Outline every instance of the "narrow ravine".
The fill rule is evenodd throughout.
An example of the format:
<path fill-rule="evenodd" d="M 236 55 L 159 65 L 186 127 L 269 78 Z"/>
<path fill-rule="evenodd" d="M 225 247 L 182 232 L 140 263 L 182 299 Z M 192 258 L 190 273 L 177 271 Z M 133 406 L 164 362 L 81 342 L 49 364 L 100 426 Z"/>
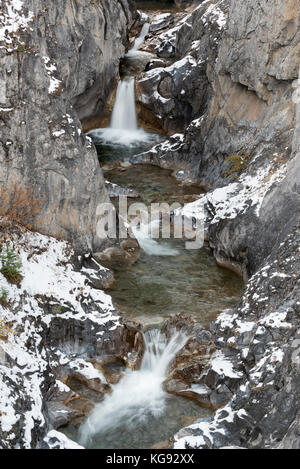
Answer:
<path fill-rule="evenodd" d="M 192 452 L 196 464 L 201 462 L 201 449 L 300 449 L 300 109 L 300 1 L 216 0 L 118 0 L 51 2 L 51 8 L 45 8 L 45 0 L 4 0 L 0 6 L 0 449 L 107 449 L 100 453 L 100 462 L 140 465 L 161 455 L 168 463 L 177 452 Z"/>
<path fill-rule="evenodd" d="M 150 239 L 147 225 L 133 231 L 141 247 L 141 257 L 134 265 L 114 267 L 115 285 L 108 291 L 115 304 L 126 318 L 140 321 L 145 329 L 144 335 L 145 353 L 139 370 L 121 370 L 121 379 L 113 388 L 112 394 L 108 395 L 100 402 L 94 401 L 96 405 L 88 418 L 80 427 L 71 425 L 63 430 L 67 436 L 88 448 L 150 448 L 162 442 L 165 448 L 171 444 L 170 438 L 187 423 L 209 416 L 212 411 L 198 405 L 195 401 L 178 396 L 172 396 L 163 389 L 169 366 L 190 338 L 182 332 L 173 331 L 171 337 L 167 337 L 160 329 L 163 320 L 179 313 L 189 314 L 206 330 L 222 310 L 235 304 L 240 296 L 243 285 L 241 279 L 234 274 L 217 266 L 208 244 L 201 249 L 187 250 L 183 239 Z M 142 70 L 150 55 L 139 50 L 149 30 L 149 26 L 146 22 L 125 58 L 122 77 L 117 89 L 109 128 L 91 130 L 89 134 L 97 148 L 99 159 L 107 181 L 115 186 L 133 190 L 137 194 L 129 202 L 141 201 L 149 208 L 152 202 L 183 203 L 195 201 L 203 191 L 197 184 L 184 185 L 167 170 L 148 165 L 134 166 L 128 162 L 128 158 L 136 155 L 161 140 L 161 136 L 146 131 L 139 127 L 136 111 L 135 94 L 135 70 Z M 156 11 L 159 2 L 151 2 Z M 115 201 L 117 209 L 118 197 Z"/>

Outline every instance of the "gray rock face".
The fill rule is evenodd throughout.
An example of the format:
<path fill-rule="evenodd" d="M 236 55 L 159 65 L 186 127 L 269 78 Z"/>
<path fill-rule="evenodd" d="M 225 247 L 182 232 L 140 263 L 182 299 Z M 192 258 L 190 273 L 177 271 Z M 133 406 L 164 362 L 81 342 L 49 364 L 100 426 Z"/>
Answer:
<path fill-rule="evenodd" d="M 201 447 L 218 448 L 231 445 L 252 448 L 299 448 L 299 438 L 298 431 L 300 398 L 299 389 L 299 354 L 300 350 L 299 327 L 300 296 L 299 269 L 300 265 L 299 246 L 299 224 L 275 252 L 267 258 L 261 268 L 251 279 L 239 305 L 233 310 L 224 311 L 211 328 L 218 346 L 219 360 L 209 364 L 202 376 L 209 376 L 212 368 L 223 369 L 223 379 L 230 381 L 234 363 L 240 363 L 240 380 L 228 405 L 218 411 L 211 421 L 199 421 L 194 425 L 185 429 L 176 436 L 176 447 Z"/>
<path fill-rule="evenodd" d="M 281 2 L 263 3 L 260 9 L 244 2 L 242 6 L 234 0 L 231 6 L 228 28 L 220 50 L 219 66 L 218 73 L 224 76 L 229 75 L 232 82 L 246 87 L 248 91 L 244 90 L 244 98 L 237 101 L 247 113 L 231 120 L 236 124 L 237 134 L 227 120 L 226 126 L 233 138 L 230 144 L 236 145 L 243 143 L 242 151 L 247 151 L 251 155 L 247 171 L 251 173 L 253 167 L 259 171 L 263 162 L 275 157 L 274 173 L 287 164 L 286 178 L 272 185 L 266 194 L 258 215 L 251 209 L 234 221 L 227 221 L 226 226 L 213 227 L 212 237 L 219 253 L 223 251 L 224 258 L 230 256 L 237 259 L 240 252 L 246 252 L 247 267 L 250 274 L 254 273 L 267 256 L 278 249 L 280 242 L 284 240 L 299 219 L 300 195 L 299 177 L 300 172 L 299 135 L 299 118 L 296 122 L 295 89 L 295 80 L 299 73 L 299 50 L 300 39 L 299 2 Z M 233 109 L 226 108 L 227 116 L 232 118 L 235 114 L 231 113 Z M 244 131 L 239 132 L 244 124 L 248 137 Z M 238 150 L 237 146 L 232 151 Z"/>
<path fill-rule="evenodd" d="M 61 2 L 53 1 L 51 5 L 43 0 L 13 3 L 9 0 L 1 3 L 0 28 L 0 179 L 2 190 L 11 191 L 14 184 L 29 189 L 42 203 L 42 210 L 35 222 L 35 228 L 41 232 L 72 241 L 80 249 L 99 249 L 102 243 L 96 234 L 97 216 L 97 205 L 108 200 L 103 178 L 98 162 L 96 152 L 90 141 L 82 135 L 80 120 L 100 112 L 108 94 L 113 88 L 118 71 L 120 57 L 124 54 L 127 37 L 127 28 L 131 23 L 133 12 L 132 2 L 128 0 L 92 2 L 86 0 Z"/>
<path fill-rule="evenodd" d="M 258 214 L 253 208 L 238 216 L 233 220 L 228 220 L 218 225 L 215 225 L 210 228 L 210 234 L 216 257 L 235 260 L 247 270 L 249 275 L 252 275 L 271 252 L 276 252 L 280 244 L 287 236 L 298 221 L 300 217 L 299 211 L 300 203 L 300 189 L 299 185 L 300 163 L 300 157 L 298 153 L 291 160 L 287 166 L 287 172 L 286 176 L 283 180 L 272 187 L 266 195 Z"/>

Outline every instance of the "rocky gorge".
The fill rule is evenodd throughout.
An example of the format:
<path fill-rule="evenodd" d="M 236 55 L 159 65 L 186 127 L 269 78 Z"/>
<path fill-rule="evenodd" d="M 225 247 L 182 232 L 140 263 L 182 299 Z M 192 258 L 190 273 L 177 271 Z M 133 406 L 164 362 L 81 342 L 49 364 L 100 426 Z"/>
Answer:
<path fill-rule="evenodd" d="M 1 286 L 8 292 L 9 302 L 0 306 L 0 448 L 80 448 L 62 429 L 71 423 L 78 426 L 106 396 L 111 396 L 127 370 L 141 370 L 148 351 L 144 325 L 119 311 L 110 293 L 115 276 L 107 269 L 130 257 L 129 265 L 137 261 L 139 247 L 130 243 L 117 246 L 97 236 L 98 205 L 109 200 L 105 178 L 109 176 L 91 140 L 82 130 L 103 119 L 115 94 L 121 60 L 144 24 L 150 24 L 141 49 L 152 56 L 135 75 L 135 93 L 139 125 L 162 136 L 158 143 L 124 158 L 121 169 L 125 182 L 125 168 L 154 166 L 170 171 L 182 187 L 197 186 L 197 197 L 185 204 L 179 215 L 204 223 L 206 239 L 218 265 L 240 275 L 246 286 L 228 308 L 217 309 L 209 327 L 203 327 L 203 318 L 178 311 L 162 321 L 159 329 L 172 343 L 174 329 L 185 337 L 162 382 L 163 390 L 177 398 L 192 399 L 200 408 L 160 445 L 175 448 L 299 448 L 300 260 L 299 225 L 300 191 L 299 83 L 300 9 L 298 0 L 271 1 L 225 0 L 158 2 L 154 10 L 129 0 L 52 2 L 36 1 L 2 0 L 0 6 L 0 188 L 13 198 L 16 185 L 29 189 L 33 200 L 41 200 L 41 210 L 29 230 L 1 216 L 1 245 L 11 241 L 22 261 L 22 281 L 14 286 L 0 273 Z"/>

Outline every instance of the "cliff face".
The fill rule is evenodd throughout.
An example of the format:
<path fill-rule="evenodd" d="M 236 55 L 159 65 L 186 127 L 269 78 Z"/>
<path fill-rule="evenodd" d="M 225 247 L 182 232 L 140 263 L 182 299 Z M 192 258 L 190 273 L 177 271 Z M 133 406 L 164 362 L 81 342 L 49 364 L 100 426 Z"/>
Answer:
<path fill-rule="evenodd" d="M 250 273 L 254 273 L 260 264 L 285 238 L 298 219 L 299 203 L 299 155 L 294 143 L 297 138 L 295 89 L 299 72 L 300 59 L 299 55 L 300 39 L 300 7 L 297 1 L 265 1 L 257 3 L 233 0 L 230 7 L 228 23 L 220 48 L 214 80 L 214 96 L 209 109 L 208 120 L 204 127 L 208 133 L 203 146 L 203 157 L 200 162 L 199 174 L 203 173 L 208 182 L 212 184 L 212 178 L 217 174 L 213 163 L 220 162 L 218 185 L 231 180 L 229 176 L 232 168 L 226 166 L 232 155 L 240 155 L 241 173 L 251 177 L 258 177 L 268 168 L 266 175 L 261 181 L 260 190 L 265 193 L 260 210 L 248 210 L 234 221 L 213 231 L 218 251 L 221 257 L 238 258 L 240 252 L 247 251 L 246 262 Z M 270 185 L 267 180 L 273 179 Z"/>
<path fill-rule="evenodd" d="M 78 248 L 88 249 L 100 247 L 102 242 L 96 235 L 97 218 L 96 213 L 98 204 L 107 200 L 102 173 L 99 166 L 95 149 L 82 134 L 79 118 L 84 118 L 100 112 L 107 95 L 111 91 L 118 73 L 119 59 L 124 53 L 127 39 L 127 28 L 131 23 L 133 8 L 130 1 L 107 0 L 103 1 L 75 0 L 47 2 L 43 0 L 16 1 L 2 0 L 0 6 L 0 182 L 4 191 L 13 191 L 14 184 L 29 188 L 43 203 L 42 211 L 34 227 L 41 232 L 73 241 Z"/>

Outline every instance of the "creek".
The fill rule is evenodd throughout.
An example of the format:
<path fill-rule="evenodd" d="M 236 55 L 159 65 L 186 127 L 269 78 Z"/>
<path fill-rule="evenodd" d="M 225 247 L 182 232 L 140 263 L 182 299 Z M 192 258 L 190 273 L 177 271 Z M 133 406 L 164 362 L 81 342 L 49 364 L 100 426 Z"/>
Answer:
<path fill-rule="evenodd" d="M 133 265 L 115 269 L 116 283 L 109 293 L 124 316 L 141 321 L 146 326 L 144 334 L 145 351 L 141 367 L 138 371 L 124 370 L 122 379 L 113 386 L 113 391 L 100 402 L 96 402 L 93 411 L 79 429 L 71 426 L 63 430 L 68 436 L 89 448 L 126 449 L 149 448 L 162 441 L 166 441 L 181 428 L 197 419 L 209 416 L 211 412 L 189 399 L 168 395 L 163 389 L 169 366 L 189 338 L 182 333 L 174 330 L 169 341 L 157 326 L 168 316 L 183 312 L 195 317 L 206 329 L 223 309 L 233 306 L 239 299 L 243 286 L 241 279 L 234 274 L 217 266 L 209 246 L 205 244 L 202 249 L 187 250 L 183 239 L 152 239 L 141 229 L 136 235 L 142 248 L 141 258 Z M 150 148 L 163 137 L 151 134 L 138 127 L 135 106 L 135 78 L 128 72 L 119 83 L 110 125 L 108 129 L 95 129 L 89 133 L 98 151 L 99 160 L 107 180 L 122 187 L 134 189 L 140 196 L 138 200 L 149 206 L 153 202 L 184 203 L 198 199 L 202 192 L 197 184 L 185 185 L 173 177 L 169 171 L 148 165 L 122 165 L 128 158 Z M 144 40 L 149 28 L 146 24 L 127 55 L 130 60 L 144 61 L 143 52 L 138 50 Z M 137 2 L 147 9 L 171 10 L 170 4 L 158 2 Z"/>

